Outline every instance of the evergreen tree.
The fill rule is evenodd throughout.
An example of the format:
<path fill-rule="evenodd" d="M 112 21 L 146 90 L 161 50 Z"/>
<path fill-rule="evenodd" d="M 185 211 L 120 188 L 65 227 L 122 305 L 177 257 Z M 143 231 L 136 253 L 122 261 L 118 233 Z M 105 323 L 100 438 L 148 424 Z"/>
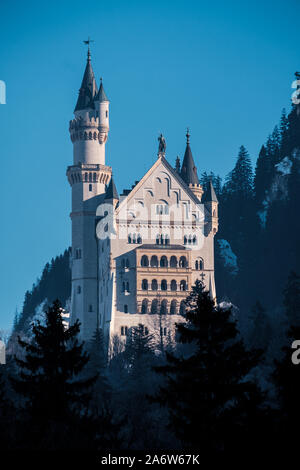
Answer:
<path fill-rule="evenodd" d="M 247 376 L 258 363 L 260 355 L 258 351 L 248 352 L 245 348 L 243 342 L 238 337 L 238 332 L 235 321 L 231 317 L 231 311 L 216 307 L 207 292 L 203 290 L 203 286 L 198 280 L 186 301 L 187 307 L 185 317 L 186 322 L 177 324 L 177 328 L 180 342 L 191 344 L 191 349 L 187 355 L 178 357 L 167 353 L 168 364 L 157 368 L 157 371 L 167 377 L 167 385 L 161 388 L 156 398 L 161 403 L 169 407 L 170 427 L 184 444 L 184 448 L 193 448 L 198 450 L 203 457 L 208 455 L 212 457 L 216 453 L 228 448 L 230 444 L 225 437 L 230 435 L 230 440 L 235 441 L 235 446 L 239 446 L 238 435 L 249 426 L 252 430 L 251 421 L 256 414 L 261 401 L 261 396 L 257 387 Z"/>
<path fill-rule="evenodd" d="M 300 326 L 300 277 L 292 270 L 289 275 L 287 283 L 285 288 L 283 292 L 284 294 L 284 301 L 283 301 L 285 308 L 285 312 L 290 326 Z"/>
<path fill-rule="evenodd" d="M 16 392 L 24 398 L 24 422 L 30 421 L 30 432 L 25 435 L 31 439 L 30 444 L 34 447 L 52 446 L 60 448 L 76 445 L 76 441 L 87 442 L 83 437 L 88 435 L 86 431 L 82 436 L 79 430 L 84 423 L 83 418 L 90 396 L 90 389 L 95 381 L 94 377 L 87 379 L 79 379 L 78 376 L 86 365 L 88 361 L 88 357 L 77 337 L 80 329 L 78 321 L 68 329 L 64 328 L 61 315 L 61 309 L 59 301 L 55 301 L 46 313 L 45 327 L 38 322 L 32 326 L 33 339 L 29 342 L 18 339 L 20 345 L 25 353 L 24 359 L 16 358 L 16 362 L 19 367 L 18 376 L 11 378 L 12 384 Z"/>
<path fill-rule="evenodd" d="M 267 350 L 271 336 L 271 326 L 267 318 L 265 310 L 258 300 L 253 307 L 250 314 L 251 328 L 249 337 L 249 341 L 251 348 L 264 350 L 264 354 Z"/>
<path fill-rule="evenodd" d="M 261 148 L 258 159 L 257 160 L 255 172 L 254 185 L 255 200 L 257 207 L 261 208 L 261 205 L 265 198 L 268 189 L 270 185 L 272 172 L 272 167 L 270 159 L 265 146 L 263 145 Z"/>
<path fill-rule="evenodd" d="M 93 392 L 93 404 L 96 409 L 100 410 L 104 408 L 107 409 L 108 404 L 111 392 L 107 377 L 107 349 L 105 343 L 103 332 L 101 328 L 96 328 L 95 332 L 88 346 L 89 362 L 86 368 L 86 377 L 95 376 L 96 380 Z"/>

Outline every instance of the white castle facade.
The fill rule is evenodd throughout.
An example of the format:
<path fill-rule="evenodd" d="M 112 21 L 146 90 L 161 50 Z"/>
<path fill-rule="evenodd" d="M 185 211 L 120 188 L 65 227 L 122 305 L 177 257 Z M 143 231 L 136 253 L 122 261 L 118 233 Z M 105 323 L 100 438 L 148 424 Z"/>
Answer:
<path fill-rule="evenodd" d="M 184 301 L 196 279 L 201 279 L 212 298 L 216 298 L 214 274 L 214 236 L 218 228 L 218 202 L 211 182 L 204 191 L 199 182 L 190 146 L 188 133 L 185 153 L 182 164 L 177 158 L 175 170 L 165 159 L 166 146 L 163 136 L 159 136 L 159 152 L 147 173 L 129 189 L 119 196 L 112 177 L 112 168 L 106 165 L 105 148 L 109 131 L 109 101 L 104 91 L 102 80 L 98 91 L 91 64 L 90 51 L 74 113 L 75 117 L 70 123 L 70 133 L 73 146 L 73 164 L 66 170 L 72 192 L 72 276 L 71 321 L 80 320 L 82 338 L 89 340 L 97 328 L 101 327 L 108 340 L 115 334 L 125 338 L 130 328 L 141 324 L 153 335 L 170 336 L 174 331 L 174 325 L 185 308 Z"/>

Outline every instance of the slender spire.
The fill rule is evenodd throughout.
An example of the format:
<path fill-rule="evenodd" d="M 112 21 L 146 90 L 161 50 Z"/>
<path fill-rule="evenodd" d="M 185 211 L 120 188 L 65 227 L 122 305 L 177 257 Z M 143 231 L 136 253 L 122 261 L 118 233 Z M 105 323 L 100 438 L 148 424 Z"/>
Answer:
<path fill-rule="evenodd" d="M 109 100 L 104 90 L 103 84 L 102 81 L 102 76 L 100 79 L 100 87 L 98 92 L 95 96 L 94 101 L 104 102 L 105 101 L 109 102 Z"/>
<path fill-rule="evenodd" d="M 185 182 L 187 184 L 199 185 L 199 181 L 196 168 L 192 154 L 189 141 L 190 137 L 189 128 L 187 128 L 186 139 L 186 148 L 182 165 L 180 174 L 182 178 Z"/>
<path fill-rule="evenodd" d="M 202 198 L 202 202 L 218 202 L 218 201 L 212 182 L 211 178 L 209 182 L 208 181 L 207 187 Z"/>
<path fill-rule="evenodd" d="M 79 92 L 79 94 L 75 110 L 76 111 L 82 110 L 90 108 L 94 108 L 93 100 L 95 96 L 98 92 L 98 89 L 96 83 L 94 74 L 91 63 L 91 56 L 89 44 L 93 41 L 89 39 L 83 43 L 88 44 L 87 58 L 87 62 L 82 82 Z"/>
<path fill-rule="evenodd" d="M 105 197 L 106 201 L 108 199 L 119 200 L 119 196 L 117 191 L 112 175 L 110 181 L 110 182 L 107 188 Z"/>

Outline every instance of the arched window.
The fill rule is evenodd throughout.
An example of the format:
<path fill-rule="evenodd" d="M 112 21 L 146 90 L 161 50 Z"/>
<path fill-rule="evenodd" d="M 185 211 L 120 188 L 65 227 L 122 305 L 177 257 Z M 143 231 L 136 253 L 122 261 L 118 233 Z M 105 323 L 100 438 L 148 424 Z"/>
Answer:
<path fill-rule="evenodd" d="M 167 282 L 164 278 L 161 282 L 161 289 L 162 291 L 166 291 L 167 289 Z"/>
<path fill-rule="evenodd" d="M 187 236 L 184 236 L 184 245 L 188 244 L 187 243 Z"/>
<path fill-rule="evenodd" d="M 86 171 L 85 176 L 85 182 L 88 182 L 88 174 Z"/>
<path fill-rule="evenodd" d="M 151 288 L 153 291 L 157 291 L 158 289 L 158 283 L 156 279 L 153 279 L 151 283 Z"/>
<path fill-rule="evenodd" d="M 151 257 L 151 261 L 150 263 L 151 267 L 158 267 L 158 259 L 156 255 L 154 255 Z"/>
<path fill-rule="evenodd" d="M 159 245 L 160 243 L 160 237 L 159 233 L 156 237 L 156 244 Z"/>
<path fill-rule="evenodd" d="M 140 234 L 138 234 L 137 237 L 137 243 L 140 244 L 142 243 L 142 239 Z"/>
<path fill-rule="evenodd" d="M 167 314 L 167 300 L 165 299 L 163 300 L 162 300 L 160 308 L 160 313 L 163 314 Z"/>
<path fill-rule="evenodd" d="M 171 283 L 171 291 L 176 291 L 177 289 L 177 284 L 176 280 L 172 280 Z"/>
<path fill-rule="evenodd" d="M 122 292 L 125 292 L 126 288 L 126 284 L 123 280 L 122 285 Z"/>
<path fill-rule="evenodd" d="M 157 314 L 158 304 L 158 303 L 157 299 L 153 299 L 151 305 L 151 314 Z"/>
<path fill-rule="evenodd" d="M 89 132 L 89 140 L 92 140 L 93 136 L 92 137 L 92 132 Z"/>
<path fill-rule="evenodd" d="M 168 265 L 168 261 L 166 256 L 162 256 L 160 260 L 160 267 L 167 267 Z"/>
<path fill-rule="evenodd" d="M 135 244 L 136 242 L 136 236 L 135 232 L 132 236 L 132 243 Z"/>
<path fill-rule="evenodd" d="M 186 268 L 187 266 L 187 260 L 185 256 L 181 256 L 179 262 L 179 266 L 182 268 Z"/>
<path fill-rule="evenodd" d="M 141 259 L 141 266 L 146 267 L 150 266 L 149 265 L 149 262 L 148 257 L 149 256 L 143 255 Z"/>
<path fill-rule="evenodd" d="M 184 315 L 186 310 L 185 301 L 181 301 L 180 306 L 180 314 L 183 315 Z"/>
<path fill-rule="evenodd" d="M 96 182 L 97 175 L 95 172 L 93 175 L 93 181 Z"/>
<path fill-rule="evenodd" d="M 170 244 L 170 240 L 168 235 L 166 233 L 165 238 L 165 245 L 169 245 Z"/>
<path fill-rule="evenodd" d="M 170 312 L 170 314 L 174 314 L 172 315 L 176 314 L 177 310 L 177 302 L 175 299 L 171 301 Z"/>
<path fill-rule="evenodd" d="M 170 267 L 177 267 L 177 257 L 175 256 L 171 256 L 170 263 Z"/>
<path fill-rule="evenodd" d="M 148 281 L 147 279 L 143 279 L 142 282 L 142 290 L 148 290 Z"/>
<path fill-rule="evenodd" d="M 204 269 L 204 263 L 203 259 L 200 259 L 199 264 L 199 269 L 202 270 Z"/>
<path fill-rule="evenodd" d="M 188 244 L 191 244 L 192 243 L 192 239 L 191 235 L 189 235 L 188 240 Z"/>
<path fill-rule="evenodd" d="M 89 182 L 92 182 L 92 173 L 89 173 Z"/>
<path fill-rule="evenodd" d="M 93 308 L 91 304 L 89 306 L 89 312 L 93 312 Z"/>
<path fill-rule="evenodd" d="M 126 292 L 130 292 L 129 287 L 129 283 L 127 280 L 126 285 Z"/>
<path fill-rule="evenodd" d="M 128 313 L 128 306 L 126 303 L 124 306 L 124 313 Z M 126 333 L 127 335 L 127 332 Z"/>
<path fill-rule="evenodd" d="M 142 301 L 142 305 L 141 312 L 143 314 L 147 314 L 148 310 L 148 301 L 149 300 L 145 299 Z"/>
<path fill-rule="evenodd" d="M 89 184 L 89 191 L 92 191 L 92 184 Z"/>
<path fill-rule="evenodd" d="M 195 246 L 197 242 L 197 238 L 195 234 L 193 237 L 193 243 Z"/>
<path fill-rule="evenodd" d="M 128 236 L 128 243 L 131 244 L 132 242 L 132 236 L 130 233 Z"/>
<path fill-rule="evenodd" d="M 187 285 L 185 280 L 181 280 L 180 283 L 180 291 L 186 291 L 187 289 Z"/>

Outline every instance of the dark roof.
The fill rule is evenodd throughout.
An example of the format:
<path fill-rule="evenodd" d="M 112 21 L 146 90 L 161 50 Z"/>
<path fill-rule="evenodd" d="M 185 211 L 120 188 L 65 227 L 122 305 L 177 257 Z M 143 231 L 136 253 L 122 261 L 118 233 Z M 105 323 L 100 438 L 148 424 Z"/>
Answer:
<path fill-rule="evenodd" d="M 180 175 L 181 177 L 187 185 L 192 184 L 199 184 L 199 178 L 198 180 L 197 170 L 194 161 L 189 143 L 188 141 L 187 143 L 185 153 L 181 169 Z"/>
<path fill-rule="evenodd" d="M 99 90 L 97 94 L 94 99 L 94 101 L 104 102 L 105 101 L 109 101 L 103 87 L 102 81 L 101 81 Z"/>
<path fill-rule="evenodd" d="M 218 202 L 218 201 L 213 185 L 211 179 L 208 183 L 201 202 L 209 202 L 213 201 L 214 202 Z"/>
<path fill-rule="evenodd" d="M 135 248 L 142 249 L 149 249 L 170 250 L 186 250 L 190 249 L 183 245 L 161 245 L 154 243 L 152 244 L 145 244 L 139 245 Z"/>
<path fill-rule="evenodd" d="M 75 109 L 77 111 L 90 108 L 94 108 L 93 100 L 98 91 L 91 63 L 90 57 L 90 53 L 88 52 L 87 62 L 82 82 L 79 92 L 77 103 Z"/>
<path fill-rule="evenodd" d="M 112 176 L 110 182 L 106 191 L 105 199 L 119 199 L 119 197 L 115 184 L 113 180 L 113 178 Z"/>

